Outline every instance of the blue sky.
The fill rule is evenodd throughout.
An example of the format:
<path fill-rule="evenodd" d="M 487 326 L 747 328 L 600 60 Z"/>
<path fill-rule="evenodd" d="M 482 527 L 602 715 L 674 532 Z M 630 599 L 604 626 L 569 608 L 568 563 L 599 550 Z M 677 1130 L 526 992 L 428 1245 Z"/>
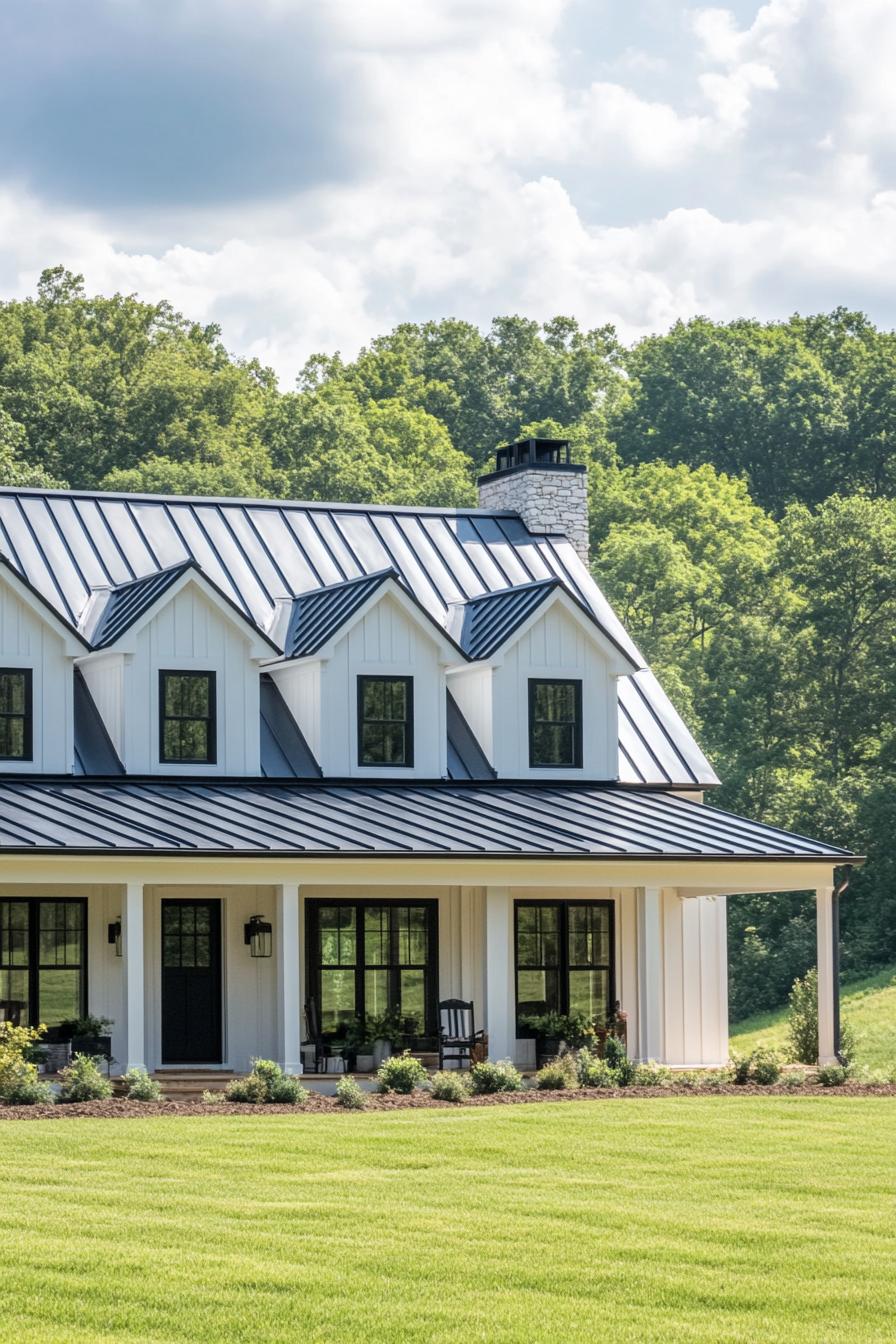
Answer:
<path fill-rule="evenodd" d="M 29 293 L 42 267 L 60 262 L 85 274 L 89 288 L 168 298 L 191 317 L 221 323 L 229 349 L 273 364 L 286 387 L 313 350 L 355 350 L 399 321 L 456 316 L 484 325 L 497 313 L 517 312 L 540 319 L 568 312 L 588 326 L 611 321 L 630 340 L 699 312 L 723 319 L 749 313 L 768 318 L 843 304 L 863 308 L 888 327 L 896 315 L 896 7 L 891 0 L 740 0 L 725 7 L 683 6 L 669 0 L 134 0 L 8 0 L 0 5 L 0 297 Z"/>

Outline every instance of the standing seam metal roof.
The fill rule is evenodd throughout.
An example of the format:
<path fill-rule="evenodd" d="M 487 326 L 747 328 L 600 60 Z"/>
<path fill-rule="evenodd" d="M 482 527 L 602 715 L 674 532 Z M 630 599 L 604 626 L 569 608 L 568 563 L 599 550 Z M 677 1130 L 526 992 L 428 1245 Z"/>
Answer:
<path fill-rule="evenodd" d="M 595 786 L 468 784 L 364 785 L 285 782 L 130 780 L 0 780 L 0 852 L 52 852 L 360 856 L 537 856 L 561 858 L 618 858 L 817 859 L 840 863 L 857 859 L 847 851 L 663 792 Z"/>
<path fill-rule="evenodd" d="M 190 561 L 262 632 L 268 629 L 277 605 L 299 594 L 392 570 L 443 630 L 455 604 L 550 580 L 559 581 L 636 664 L 644 661 L 566 537 L 531 534 L 516 513 L 133 495 L 7 488 L 0 490 L 0 552 L 65 622 L 75 627 L 96 587 L 125 585 Z M 620 780 L 629 783 L 673 784 L 695 788 L 718 782 L 711 767 L 651 673 L 646 668 L 620 679 Z"/>

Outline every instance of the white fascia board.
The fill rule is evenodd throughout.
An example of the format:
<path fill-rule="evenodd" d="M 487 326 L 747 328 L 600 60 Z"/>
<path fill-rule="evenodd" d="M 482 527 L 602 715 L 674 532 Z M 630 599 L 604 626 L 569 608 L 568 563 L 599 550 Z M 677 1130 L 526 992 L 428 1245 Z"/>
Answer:
<path fill-rule="evenodd" d="M 83 655 L 87 650 L 87 643 L 74 628 L 61 619 L 44 599 L 36 594 L 29 585 L 25 583 L 8 563 L 4 563 L 0 569 L 0 581 L 4 582 L 11 590 L 42 622 L 56 633 L 62 641 L 66 655 L 73 658 Z"/>
<path fill-rule="evenodd" d="M 209 583 L 198 569 L 191 567 L 184 572 L 118 639 L 101 650 L 97 650 L 96 654 L 113 652 L 129 654 L 135 653 L 139 634 L 159 613 L 165 606 L 176 598 L 189 585 L 195 585 L 212 606 L 234 627 L 238 630 L 249 645 L 249 658 L 260 661 L 270 657 L 275 647 L 271 641 L 260 633 L 213 585 Z"/>

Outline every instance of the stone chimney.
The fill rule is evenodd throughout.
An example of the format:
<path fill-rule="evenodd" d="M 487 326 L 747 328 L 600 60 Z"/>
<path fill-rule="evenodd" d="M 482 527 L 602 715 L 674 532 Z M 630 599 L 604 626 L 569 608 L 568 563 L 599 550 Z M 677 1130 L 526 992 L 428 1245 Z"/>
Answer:
<path fill-rule="evenodd" d="M 586 467 L 570 462 L 568 440 L 529 439 L 497 449 L 495 470 L 478 478 L 480 508 L 497 511 L 512 511 L 519 514 L 530 531 L 537 534 L 564 534 L 587 567 L 589 546 Z"/>

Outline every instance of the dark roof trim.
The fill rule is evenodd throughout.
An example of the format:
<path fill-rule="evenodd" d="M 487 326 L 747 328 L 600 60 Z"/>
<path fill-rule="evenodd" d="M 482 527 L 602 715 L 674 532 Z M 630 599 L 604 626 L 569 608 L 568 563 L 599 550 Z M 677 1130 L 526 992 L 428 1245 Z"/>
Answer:
<path fill-rule="evenodd" d="M 193 557 L 109 589 L 110 596 L 102 612 L 93 638 L 88 642 L 83 635 L 78 635 L 93 652 L 109 648 L 131 628 L 140 618 L 159 604 L 170 589 L 184 574 L 193 571 L 238 618 L 241 624 L 250 629 L 277 654 L 279 649 L 270 637 L 215 581 L 210 578 Z M 121 619 L 116 619 L 116 608 L 125 612 Z M 106 630 L 107 622 L 111 630 Z M 111 606 L 112 611 L 106 620 Z"/>
<path fill-rule="evenodd" d="M 73 623 L 64 616 L 19 570 L 6 555 L 0 552 L 0 564 L 8 570 L 36 600 L 42 608 L 51 614 L 55 622 L 62 626 L 80 642 L 86 648 L 90 647 L 86 639 Z"/>
<path fill-rule="evenodd" d="M 463 609 L 463 622 L 460 643 L 470 660 L 487 659 L 495 654 L 554 592 L 558 591 L 574 605 L 590 625 L 596 628 L 616 649 L 634 671 L 642 667 L 610 632 L 606 630 L 595 615 L 558 576 L 479 595 L 456 607 Z"/>

